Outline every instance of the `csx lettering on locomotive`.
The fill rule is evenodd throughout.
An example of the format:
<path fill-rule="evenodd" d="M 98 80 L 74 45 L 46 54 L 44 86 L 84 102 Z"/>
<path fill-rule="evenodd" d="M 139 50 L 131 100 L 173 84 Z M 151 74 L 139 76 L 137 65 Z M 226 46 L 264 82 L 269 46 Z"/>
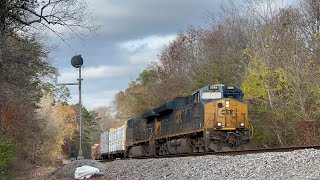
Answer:
<path fill-rule="evenodd" d="M 223 110 L 222 109 L 221 114 L 226 115 L 232 115 L 233 114 L 233 110 L 229 110 L 225 109 L 227 110 Z"/>

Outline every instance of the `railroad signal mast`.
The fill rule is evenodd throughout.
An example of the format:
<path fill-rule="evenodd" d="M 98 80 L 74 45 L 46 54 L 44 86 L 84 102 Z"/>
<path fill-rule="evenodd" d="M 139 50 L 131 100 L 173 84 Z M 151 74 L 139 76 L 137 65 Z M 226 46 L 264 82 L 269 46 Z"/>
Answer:
<path fill-rule="evenodd" d="M 83 80 L 81 75 L 81 70 L 83 63 L 83 59 L 80 54 L 79 55 L 73 56 L 71 60 L 71 65 L 76 68 L 79 72 L 78 82 L 76 83 L 58 83 L 57 76 L 56 74 L 56 83 L 55 81 L 56 86 L 73 85 L 78 85 L 79 93 L 79 123 L 80 129 L 79 136 L 80 134 L 79 141 L 79 151 L 77 159 L 84 159 L 83 155 L 82 154 L 82 114 L 81 110 L 82 108 L 81 85 L 81 81 Z"/>

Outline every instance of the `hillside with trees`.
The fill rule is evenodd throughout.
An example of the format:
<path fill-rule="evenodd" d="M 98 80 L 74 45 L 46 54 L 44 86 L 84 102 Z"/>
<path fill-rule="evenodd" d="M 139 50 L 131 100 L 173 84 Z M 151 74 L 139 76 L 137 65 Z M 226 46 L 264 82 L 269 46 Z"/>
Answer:
<path fill-rule="evenodd" d="M 305 0 L 295 1 L 292 5 L 281 8 L 273 8 L 277 1 L 267 0 L 264 4 L 257 0 L 229 1 L 222 6 L 219 15 L 209 12 L 207 24 L 201 27 L 190 26 L 187 30 L 178 33 L 176 38 L 158 54 L 159 60 L 150 64 L 136 79 L 129 83 L 126 89 L 117 93 L 111 107 L 98 107 L 91 111 L 83 107 L 83 149 L 85 158 L 91 158 L 90 149 L 93 144 L 99 141 L 100 133 L 110 128 L 122 125 L 129 119 L 140 115 L 144 112 L 178 96 L 185 96 L 204 86 L 218 83 L 240 87 L 245 95 L 245 101 L 250 107 L 250 120 L 254 127 L 254 137 L 251 143 L 253 147 L 279 147 L 301 145 L 319 145 L 320 131 L 320 21 L 320 0 Z M 40 165 L 54 165 L 65 158 L 70 158 L 71 149 L 76 149 L 75 157 L 79 146 L 79 106 L 67 103 L 71 95 L 66 87 L 57 88 L 45 79 L 52 78 L 57 69 L 50 64 L 46 47 L 39 39 L 36 32 L 41 27 L 61 37 L 59 31 L 54 30 L 54 26 L 63 27 L 67 32 L 79 36 L 77 29 L 95 30 L 95 26 L 91 23 L 86 4 L 77 0 L 62 0 L 38 1 L 20 0 L 14 1 L 0 0 L 0 172 L 16 162 L 23 160 Z"/>
<path fill-rule="evenodd" d="M 281 9 L 272 8 L 277 1 L 266 1 L 264 7 L 259 1 L 249 0 L 242 3 L 232 2 L 222 7 L 222 14 L 218 17 L 212 15 L 207 27 L 191 27 L 187 30 L 179 33 L 174 41 L 159 54 L 159 62 L 155 62 L 142 72 L 138 78 L 130 83 L 127 89 L 118 93 L 114 101 L 114 107 L 118 120 L 123 122 L 163 103 L 172 99 L 177 96 L 184 96 L 203 86 L 218 83 L 240 87 L 244 92 L 246 101 L 250 107 L 250 119 L 254 126 L 254 138 L 251 144 L 255 147 L 278 147 L 300 145 L 310 145 L 319 144 L 320 113 L 319 109 L 320 97 L 320 88 L 319 81 L 320 73 L 319 48 L 320 32 L 319 28 L 320 10 L 320 1 L 300 1 L 296 4 Z"/>
<path fill-rule="evenodd" d="M 78 29 L 85 29 L 91 31 L 96 27 L 91 23 L 87 23 L 90 15 L 85 2 L 74 0 L 63 0 L 37 1 L 21 0 L 15 1 L 1 0 L 0 5 L 0 168 L 1 176 L 3 176 L 3 169 L 16 162 L 20 163 L 26 161 L 40 165 L 54 165 L 58 161 L 70 156 L 70 148 L 67 148 L 72 144 L 78 146 L 78 129 L 77 106 L 68 104 L 68 100 L 71 95 L 66 87 L 56 88 L 52 83 L 52 78 L 57 69 L 49 63 L 47 47 L 42 42 L 38 35 L 38 31 L 49 31 L 61 38 L 61 32 L 55 27 L 60 26 L 59 30 L 70 31 L 76 34 Z M 93 141 L 88 131 L 94 131 L 94 124 L 97 124 L 98 119 L 93 111 L 85 111 L 84 117 L 87 121 L 83 129 L 90 129 L 84 133 L 86 138 L 84 143 L 90 144 L 90 148 Z M 85 156 L 90 158 L 90 154 Z"/>

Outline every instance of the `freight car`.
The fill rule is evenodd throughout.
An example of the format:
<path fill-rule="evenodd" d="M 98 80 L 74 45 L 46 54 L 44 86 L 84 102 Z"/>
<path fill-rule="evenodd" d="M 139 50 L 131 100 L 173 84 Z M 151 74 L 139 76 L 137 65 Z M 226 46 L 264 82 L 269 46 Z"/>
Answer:
<path fill-rule="evenodd" d="M 107 131 L 103 132 L 100 136 L 100 144 L 95 144 L 92 148 L 92 159 L 98 160 L 103 159 L 111 159 L 122 158 L 124 157 L 126 153 L 125 152 L 126 148 L 125 148 L 126 128 L 126 124 L 122 126 L 117 128 L 112 128 Z"/>
<path fill-rule="evenodd" d="M 96 159 L 97 160 L 101 159 L 100 150 L 100 144 L 95 144 L 92 146 L 92 150 L 91 153 L 92 151 L 91 157 L 92 155 L 92 159 Z"/>
<path fill-rule="evenodd" d="M 107 143 L 109 147 L 108 157 L 112 158 L 121 157 L 156 156 L 163 156 L 171 154 L 192 153 L 197 152 L 214 151 L 218 152 L 223 151 L 231 151 L 245 149 L 250 142 L 250 135 L 247 106 L 243 101 L 243 94 L 240 89 L 232 86 L 227 86 L 220 84 L 206 86 L 185 97 L 178 97 L 156 108 L 150 110 L 138 117 L 128 120 L 126 125 L 114 130 L 110 130 L 109 134 L 109 142 L 101 140 L 101 143 Z M 102 153 L 103 158 L 107 158 L 106 154 Z"/>
<path fill-rule="evenodd" d="M 138 117 L 128 120 L 127 124 L 126 141 L 126 152 L 129 157 L 144 156 L 151 156 L 172 154 L 187 153 L 210 151 L 229 151 L 240 150 L 246 148 L 250 141 L 250 137 L 247 105 L 243 101 L 243 94 L 241 90 L 232 86 L 227 86 L 220 84 L 206 86 L 185 97 L 179 97 L 156 108 L 152 109 Z"/>
<path fill-rule="evenodd" d="M 99 159 L 108 159 L 109 157 L 109 131 L 107 131 L 103 132 L 100 136 L 100 155 Z M 93 157 L 93 159 L 98 159 L 95 157 Z M 94 150 L 95 149 L 91 150 L 94 151 Z"/>
<path fill-rule="evenodd" d="M 110 129 L 109 136 L 109 157 L 112 159 L 119 158 L 123 158 L 126 153 L 125 152 L 126 148 L 125 147 L 126 129 L 126 125 L 124 125 L 115 129 L 114 128 Z"/>

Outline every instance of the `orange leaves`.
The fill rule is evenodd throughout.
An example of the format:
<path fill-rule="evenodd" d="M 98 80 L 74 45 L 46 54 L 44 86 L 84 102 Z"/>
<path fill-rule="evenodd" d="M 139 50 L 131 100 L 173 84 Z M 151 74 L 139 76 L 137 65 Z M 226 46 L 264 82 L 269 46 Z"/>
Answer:
<path fill-rule="evenodd" d="M 54 110 L 55 116 L 59 116 L 63 119 L 64 119 L 65 122 L 73 125 L 76 126 L 77 124 L 76 118 L 77 114 L 77 109 L 74 108 L 74 107 L 67 105 L 61 104 L 57 104 L 54 108 Z"/>
<path fill-rule="evenodd" d="M 12 125 L 13 122 L 16 116 L 15 113 L 15 109 L 13 107 L 7 106 L 4 111 L 4 120 L 3 122 L 4 126 L 8 126 Z"/>
<path fill-rule="evenodd" d="M 297 130 L 299 134 L 299 145 L 313 145 L 318 143 L 319 134 L 318 133 L 320 126 L 316 121 L 299 121 L 297 124 Z"/>
<path fill-rule="evenodd" d="M 63 152 L 62 146 L 73 139 L 77 128 L 76 117 L 76 109 L 72 106 L 61 104 L 52 105 L 53 98 L 51 94 L 47 94 L 46 96 L 42 98 L 41 102 L 39 104 L 40 107 L 37 112 L 37 119 L 41 120 L 37 122 L 42 126 L 36 143 L 39 159 L 45 158 L 49 154 L 51 158 L 58 158 L 62 156 Z"/>

